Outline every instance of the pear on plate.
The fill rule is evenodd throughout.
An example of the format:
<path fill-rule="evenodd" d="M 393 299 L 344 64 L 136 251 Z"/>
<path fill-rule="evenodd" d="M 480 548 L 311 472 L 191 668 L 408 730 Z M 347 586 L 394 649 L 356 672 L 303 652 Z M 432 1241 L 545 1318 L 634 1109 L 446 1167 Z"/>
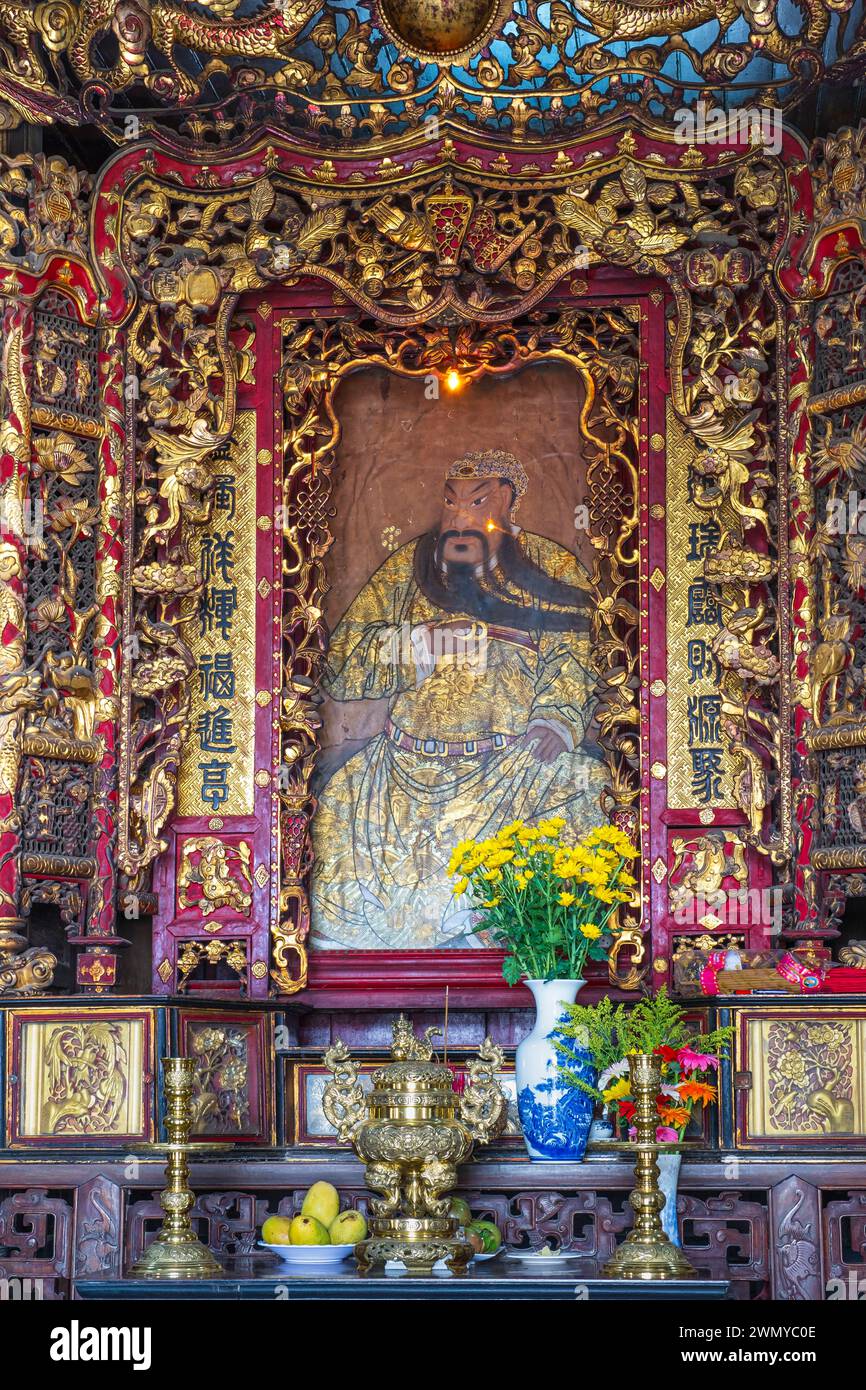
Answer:
<path fill-rule="evenodd" d="M 312 1185 L 305 1196 L 301 1209 L 301 1215 L 313 1218 L 328 1230 L 339 1214 L 340 1202 L 339 1195 L 335 1187 L 326 1181 L 319 1181 Z"/>
<path fill-rule="evenodd" d="M 328 1231 L 321 1222 L 310 1216 L 300 1215 L 292 1220 L 290 1230 L 290 1244 L 295 1245 L 327 1245 L 332 1242 Z"/>
<path fill-rule="evenodd" d="M 358 1210 L 346 1210 L 339 1215 L 329 1228 L 330 1239 L 332 1244 L 356 1244 L 365 1239 L 367 1232 L 367 1225 L 364 1217 Z"/>
<path fill-rule="evenodd" d="M 284 1216 L 276 1215 L 267 1218 L 262 1227 L 262 1241 L 267 1244 L 280 1245 L 287 1245 L 291 1243 L 290 1231 L 291 1225 L 291 1218 Z"/>

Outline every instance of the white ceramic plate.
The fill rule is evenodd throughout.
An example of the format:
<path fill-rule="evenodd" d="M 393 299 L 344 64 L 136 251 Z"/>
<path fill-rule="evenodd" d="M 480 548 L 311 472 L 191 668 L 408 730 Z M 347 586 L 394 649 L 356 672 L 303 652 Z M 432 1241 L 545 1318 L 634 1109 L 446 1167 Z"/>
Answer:
<path fill-rule="evenodd" d="M 550 1254 L 542 1255 L 535 1251 L 509 1249 L 507 1253 L 509 1259 L 532 1263 L 543 1267 L 582 1258 L 580 1252 L 557 1251 Z"/>
<path fill-rule="evenodd" d="M 274 1253 L 286 1264 L 298 1267 L 322 1267 L 333 1266 L 342 1262 L 355 1249 L 354 1244 L 308 1245 L 287 1245 L 269 1244 L 258 1240 L 258 1246 Z"/>

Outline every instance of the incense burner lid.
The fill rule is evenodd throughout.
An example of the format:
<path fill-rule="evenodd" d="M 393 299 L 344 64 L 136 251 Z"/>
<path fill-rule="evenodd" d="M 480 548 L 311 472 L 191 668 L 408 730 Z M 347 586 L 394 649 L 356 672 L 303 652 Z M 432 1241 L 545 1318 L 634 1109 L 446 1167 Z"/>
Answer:
<path fill-rule="evenodd" d="M 373 1073 L 372 1084 L 374 1091 L 405 1091 L 409 1090 L 424 1093 L 446 1091 L 453 1094 L 453 1073 L 450 1067 L 434 1062 L 418 1062 L 410 1061 L 387 1064 Z"/>
<path fill-rule="evenodd" d="M 428 1029 L 423 1040 L 416 1037 L 407 1018 L 402 1014 L 393 1024 L 393 1038 L 391 1052 L 393 1060 L 375 1071 L 372 1078 L 372 1090 L 369 1098 L 371 1110 L 398 1109 L 410 1105 L 445 1107 L 453 1111 L 456 1104 L 452 1069 L 435 1059 L 431 1039 L 438 1030 Z"/>
<path fill-rule="evenodd" d="M 392 1061 L 376 1069 L 372 1078 L 372 1090 L 366 1093 L 359 1080 L 359 1066 L 342 1042 L 335 1042 L 323 1058 L 334 1077 L 323 1093 L 323 1110 L 342 1142 L 351 1141 L 365 1162 L 373 1162 L 383 1144 L 393 1153 L 396 1145 L 405 1147 L 407 1161 L 415 1161 L 418 1144 L 426 1145 L 430 1154 L 437 1154 L 445 1143 L 452 1164 L 469 1155 L 473 1143 L 486 1143 L 502 1131 L 507 1117 L 506 1099 L 494 1075 L 503 1062 L 503 1052 L 487 1038 L 468 1067 L 469 1084 L 459 1097 L 454 1089 L 454 1075 L 450 1067 L 434 1058 L 431 1036 L 439 1030 L 428 1029 L 423 1039 L 416 1038 L 406 1017 L 402 1015 L 393 1023 Z"/>
<path fill-rule="evenodd" d="M 420 1109 L 451 1115 L 455 1112 L 457 1100 L 453 1087 L 453 1074 L 450 1068 L 434 1062 L 407 1061 L 391 1063 L 377 1070 L 373 1075 L 369 1102 L 371 1114 L 387 1113 L 395 1116 L 410 1108 L 414 1111 Z"/>

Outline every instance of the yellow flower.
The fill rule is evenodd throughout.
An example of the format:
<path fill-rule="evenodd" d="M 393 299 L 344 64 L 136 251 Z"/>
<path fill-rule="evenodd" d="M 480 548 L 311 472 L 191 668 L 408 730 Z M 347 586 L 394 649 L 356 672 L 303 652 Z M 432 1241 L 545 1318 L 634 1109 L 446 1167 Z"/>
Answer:
<path fill-rule="evenodd" d="M 453 875 L 457 870 L 466 852 L 466 847 L 465 842 L 461 842 L 461 844 L 455 847 L 451 855 L 449 862 L 448 871 L 449 875 Z"/>
<path fill-rule="evenodd" d="M 603 1102 L 607 1103 L 624 1097 L 630 1095 L 631 1091 L 630 1081 L 624 1077 L 619 1079 L 611 1086 L 602 1093 Z"/>
<path fill-rule="evenodd" d="M 626 834 L 614 826 L 603 826 L 591 831 L 581 842 L 586 846 L 592 848 L 600 845 L 613 852 L 619 857 L 629 859 L 636 857 L 637 851 Z"/>
<path fill-rule="evenodd" d="M 486 908 L 492 908 L 498 905 L 501 901 L 501 897 L 498 896 L 486 901 L 481 904 Z"/>
<path fill-rule="evenodd" d="M 523 873 L 517 873 L 515 876 L 515 882 L 519 891 L 524 891 L 527 885 L 527 881 Z"/>
<path fill-rule="evenodd" d="M 469 880 L 464 877 L 459 879 L 454 888 L 454 896 L 457 897 L 461 896 L 465 892 L 469 884 Z"/>
<path fill-rule="evenodd" d="M 571 878 L 576 871 L 575 863 L 571 857 L 566 851 L 562 850 L 555 853 L 553 859 L 553 871 L 556 876 L 560 878 Z"/>
<path fill-rule="evenodd" d="M 598 938 L 602 935 L 602 929 L 594 923 L 580 923 L 580 932 L 589 940 L 594 940 Z"/>
<path fill-rule="evenodd" d="M 558 896 L 557 902 L 561 905 L 567 907 L 572 905 L 575 901 L 575 895 L 567 891 L 563 891 Z"/>
<path fill-rule="evenodd" d="M 551 838 L 557 838 L 559 833 L 566 823 L 565 819 L 560 817 L 551 817 L 539 821 L 538 826 L 539 832 L 544 836 Z"/>
<path fill-rule="evenodd" d="M 595 887 L 591 889 L 591 895 L 599 901 L 608 904 L 613 904 L 619 896 L 610 890 L 603 887 Z"/>

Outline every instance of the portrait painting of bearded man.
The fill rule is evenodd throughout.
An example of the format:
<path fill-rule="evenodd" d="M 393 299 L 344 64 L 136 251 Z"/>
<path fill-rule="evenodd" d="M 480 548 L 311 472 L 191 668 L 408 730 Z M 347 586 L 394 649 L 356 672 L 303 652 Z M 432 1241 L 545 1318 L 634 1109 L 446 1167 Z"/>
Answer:
<path fill-rule="evenodd" d="M 407 949 L 478 946 L 470 910 L 453 894 L 447 867 L 451 849 L 460 840 L 492 835 L 509 821 L 559 813 L 577 835 L 598 822 L 607 773 L 598 750 L 588 741 L 595 680 L 590 659 L 590 579 L 575 555 L 555 541 L 521 530 L 514 516 L 529 483 L 524 468 L 514 454 L 496 449 L 468 453 L 451 464 L 442 482 L 440 514 L 433 528 L 395 548 L 355 596 L 331 634 L 323 685 L 333 702 L 386 701 L 385 724 L 322 783 L 314 826 L 316 858 L 312 882 L 312 940 L 318 948 Z"/>

